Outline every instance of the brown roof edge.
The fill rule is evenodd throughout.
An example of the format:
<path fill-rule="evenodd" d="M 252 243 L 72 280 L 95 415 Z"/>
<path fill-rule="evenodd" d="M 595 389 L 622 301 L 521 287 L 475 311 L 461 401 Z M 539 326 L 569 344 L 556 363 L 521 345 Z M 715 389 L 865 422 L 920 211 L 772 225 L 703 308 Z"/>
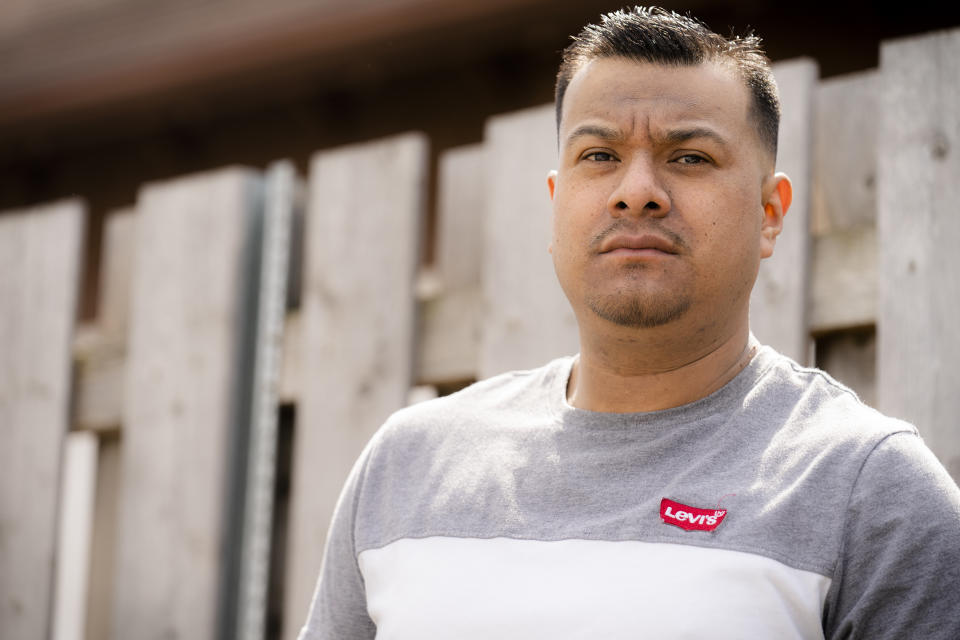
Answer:
<path fill-rule="evenodd" d="M 193 10 L 154 15 L 149 7 L 164 3 L 139 2 L 142 11 L 111 17 L 98 12 L 79 21 L 42 28 L 18 35 L 16 42 L 0 42 L 6 63 L 0 67 L 0 127 L 64 116 L 75 111 L 86 111 L 206 83 L 241 81 L 252 73 L 266 73 L 285 64 L 304 65 L 329 72 L 356 58 L 370 60 L 390 53 L 375 44 L 388 42 L 399 51 L 431 46 L 417 40 L 418 34 L 469 30 L 479 21 L 490 21 L 544 4 L 542 0 L 402 0 L 370 6 L 363 3 L 308 8 L 292 0 L 285 0 L 286 7 L 280 2 L 271 3 L 269 12 L 262 9 L 267 4 L 241 5 L 242 15 L 234 13 L 223 21 L 224 7 L 204 13 Z M 105 33 L 103 24 L 113 29 Z"/>

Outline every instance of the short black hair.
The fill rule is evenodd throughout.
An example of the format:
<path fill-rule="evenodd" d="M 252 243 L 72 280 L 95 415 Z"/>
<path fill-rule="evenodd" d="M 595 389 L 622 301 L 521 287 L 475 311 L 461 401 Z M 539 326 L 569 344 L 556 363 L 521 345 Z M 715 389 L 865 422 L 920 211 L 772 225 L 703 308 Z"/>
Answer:
<path fill-rule="evenodd" d="M 571 79 L 582 66 L 595 59 L 618 57 L 661 65 L 694 66 L 708 61 L 730 65 L 742 79 L 752 95 L 752 114 L 756 119 L 761 142 L 776 155 L 780 109 L 778 93 L 768 58 L 761 47 L 761 40 L 751 33 L 727 39 L 719 35 L 694 18 L 656 7 L 638 7 L 604 14 L 599 23 L 585 26 L 565 50 L 558 72 L 555 92 L 557 128 L 560 126 L 564 96 Z"/>

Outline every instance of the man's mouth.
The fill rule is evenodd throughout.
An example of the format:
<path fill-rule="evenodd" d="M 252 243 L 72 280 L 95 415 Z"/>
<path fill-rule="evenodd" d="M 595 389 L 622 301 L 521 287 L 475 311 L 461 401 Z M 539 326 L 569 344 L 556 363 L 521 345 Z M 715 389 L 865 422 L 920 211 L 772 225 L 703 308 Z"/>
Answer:
<path fill-rule="evenodd" d="M 653 255 L 658 253 L 671 254 L 680 253 L 677 245 L 666 238 L 659 235 L 647 233 L 641 234 L 626 234 L 622 233 L 612 235 L 606 238 L 599 247 L 599 254 L 617 253 L 641 255 Z"/>

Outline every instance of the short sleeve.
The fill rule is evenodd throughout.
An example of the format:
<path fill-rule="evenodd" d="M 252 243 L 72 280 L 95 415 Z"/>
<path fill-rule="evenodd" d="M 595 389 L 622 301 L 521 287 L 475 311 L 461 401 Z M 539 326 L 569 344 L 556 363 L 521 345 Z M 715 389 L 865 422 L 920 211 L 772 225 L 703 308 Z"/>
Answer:
<path fill-rule="evenodd" d="M 876 446 L 864 462 L 853 489 L 846 514 L 843 546 L 824 611 L 824 628 L 826 639 L 857 638 L 881 639 L 923 638 L 927 640 L 955 640 L 960 637 L 960 490 L 943 467 L 915 433 L 899 432 L 886 437 Z"/>
<path fill-rule="evenodd" d="M 357 562 L 354 528 L 357 503 L 371 443 L 354 466 L 338 500 L 327 538 L 321 570 L 306 623 L 299 634 L 299 640 L 374 640 L 376 633 L 376 628 L 367 611 L 364 581 Z"/>

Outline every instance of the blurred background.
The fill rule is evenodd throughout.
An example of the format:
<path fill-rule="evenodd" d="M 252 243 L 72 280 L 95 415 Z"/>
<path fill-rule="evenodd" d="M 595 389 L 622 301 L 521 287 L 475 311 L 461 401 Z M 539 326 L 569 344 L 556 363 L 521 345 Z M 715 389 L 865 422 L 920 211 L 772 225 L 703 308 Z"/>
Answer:
<path fill-rule="evenodd" d="M 0 637 L 5 639 L 294 638 L 306 615 L 328 521 L 341 483 L 364 442 L 389 413 L 407 403 L 455 391 L 476 379 L 576 351 L 575 323 L 555 283 L 547 253 L 550 211 L 544 180 L 556 154 L 551 96 L 560 52 L 580 27 L 621 4 L 594 0 L 326 0 L 6 0 L 0 7 Z M 960 477 L 960 430 L 956 428 L 959 340 L 952 328 L 960 295 L 957 145 L 960 141 L 960 7 L 919 2 L 884 12 L 876 3 L 781 3 L 725 0 L 662 5 L 695 15 L 719 33 L 756 31 L 773 61 L 784 104 L 779 162 L 799 189 L 776 257 L 765 265 L 753 300 L 752 323 L 757 336 L 800 361 L 824 367 L 872 404 L 915 423 L 955 478 Z"/>
<path fill-rule="evenodd" d="M 573 2 L 532 0 L 443 1 L 387 0 L 330 1 L 282 0 L 266 3 L 253 0 L 6 0 L 0 10 L 0 210 L 82 194 L 90 209 L 88 280 L 95 281 L 97 237 L 104 211 L 132 204 L 142 183 L 231 164 L 260 167 L 277 158 L 291 158 L 302 171 L 315 150 L 411 130 L 425 131 L 431 140 L 431 154 L 482 139 L 485 120 L 492 115 L 550 102 L 559 52 L 582 25 L 620 4 L 595 0 Z M 694 14 L 720 33 L 753 29 L 762 36 L 773 61 L 805 56 L 817 60 L 822 78 L 877 67 L 880 41 L 960 24 L 960 8 L 921 2 L 886 11 L 873 2 L 815 2 L 783 7 L 773 3 L 739 0 L 664 5 Z M 96 284 L 89 281 L 81 303 L 87 318 L 95 308 Z"/>

